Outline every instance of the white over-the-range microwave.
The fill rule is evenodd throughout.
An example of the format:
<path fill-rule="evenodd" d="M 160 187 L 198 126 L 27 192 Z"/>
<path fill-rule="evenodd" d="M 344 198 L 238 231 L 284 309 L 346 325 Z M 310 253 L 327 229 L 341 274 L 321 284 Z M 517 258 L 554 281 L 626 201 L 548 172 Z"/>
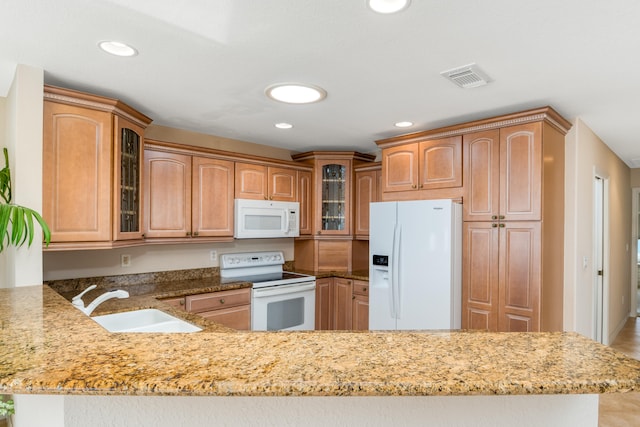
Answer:
<path fill-rule="evenodd" d="M 234 236 L 236 239 L 253 238 L 274 238 L 295 237 L 299 236 L 299 202 L 288 202 L 264 200 L 235 199 L 235 215 Z"/>

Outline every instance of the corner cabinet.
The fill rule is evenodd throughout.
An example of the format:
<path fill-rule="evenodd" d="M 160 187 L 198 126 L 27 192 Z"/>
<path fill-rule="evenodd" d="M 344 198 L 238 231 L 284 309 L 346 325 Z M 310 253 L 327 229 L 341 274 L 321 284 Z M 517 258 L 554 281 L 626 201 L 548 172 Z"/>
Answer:
<path fill-rule="evenodd" d="M 311 233 L 307 235 L 301 232 L 301 237 L 295 239 L 294 249 L 297 268 L 314 271 L 351 270 L 353 266 L 352 262 L 354 233 L 353 224 L 353 196 L 354 168 L 362 164 L 367 164 L 373 161 L 376 156 L 353 152 L 308 152 L 291 156 L 295 160 L 313 166 L 311 189 Z"/>
<path fill-rule="evenodd" d="M 51 230 L 51 243 L 46 250 L 58 250 L 104 248 L 130 244 L 143 238 L 143 210 L 142 179 L 144 130 L 152 120 L 120 101 L 75 91 L 45 85 L 44 91 L 43 122 L 43 216 Z"/>
<path fill-rule="evenodd" d="M 356 239 L 363 240 L 368 240 L 370 231 L 369 225 L 370 223 L 370 203 L 375 202 L 382 201 L 381 188 L 382 190 L 381 177 L 381 167 L 379 162 L 359 168 L 355 170 L 354 188 L 355 192 L 354 197 L 354 235 Z"/>

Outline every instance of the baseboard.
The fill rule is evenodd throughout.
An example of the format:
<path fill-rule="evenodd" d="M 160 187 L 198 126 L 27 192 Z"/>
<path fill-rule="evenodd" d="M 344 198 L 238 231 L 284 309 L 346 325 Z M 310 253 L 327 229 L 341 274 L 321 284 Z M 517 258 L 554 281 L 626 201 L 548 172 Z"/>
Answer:
<path fill-rule="evenodd" d="M 609 335 L 609 337 L 608 344 L 611 345 L 620 332 L 624 327 L 627 321 L 631 316 L 627 317 L 624 317 L 614 330 L 613 333 Z"/>

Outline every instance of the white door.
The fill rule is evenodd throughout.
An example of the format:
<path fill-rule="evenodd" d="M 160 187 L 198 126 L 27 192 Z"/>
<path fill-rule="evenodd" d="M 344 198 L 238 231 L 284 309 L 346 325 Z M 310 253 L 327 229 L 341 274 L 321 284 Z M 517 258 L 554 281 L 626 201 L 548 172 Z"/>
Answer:
<path fill-rule="evenodd" d="M 593 276 L 594 278 L 594 319 L 595 323 L 594 330 L 595 334 L 594 339 L 604 344 L 608 344 L 608 295 L 606 283 L 606 278 L 608 274 L 606 261 L 608 236 L 607 234 L 608 230 L 607 187 L 607 179 L 599 176 L 595 176 L 594 185 L 594 268 Z"/>

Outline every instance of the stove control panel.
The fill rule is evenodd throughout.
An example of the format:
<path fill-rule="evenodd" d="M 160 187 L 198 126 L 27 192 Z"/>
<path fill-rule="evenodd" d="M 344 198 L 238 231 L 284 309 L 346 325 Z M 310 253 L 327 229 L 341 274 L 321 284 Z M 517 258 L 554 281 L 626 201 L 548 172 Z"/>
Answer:
<path fill-rule="evenodd" d="M 285 261 L 283 252 L 279 251 L 275 251 L 273 252 L 258 252 L 248 253 L 222 254 L 220 257 L 220 265 L 221 269 L 255 267 L 274 265 L 282 265 Z"/>

